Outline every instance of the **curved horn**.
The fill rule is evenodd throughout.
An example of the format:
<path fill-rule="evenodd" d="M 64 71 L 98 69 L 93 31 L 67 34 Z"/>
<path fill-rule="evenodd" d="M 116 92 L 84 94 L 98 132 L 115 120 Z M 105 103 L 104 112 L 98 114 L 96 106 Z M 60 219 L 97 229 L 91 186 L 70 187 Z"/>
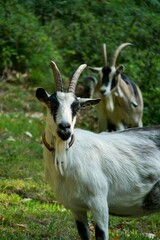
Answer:
<path fill-rule="evenodd" d="M 133 44 L 129 43 L 124 43 L 122 44 L 117 48 L 112 57 L 111 64 L 111 66 L 115 66 L 117 58 L 119 54 L 122 49 L 128 46 L 133 46 Z"/>
<path fill-rule="evenodd" d="M 75 90 L 77 83 L 79 77 L 82 72 L 87 66 L 86 64 L 81 64 L 83 65 L 80 65 L 74 74 L 70 82 L 70 83 L 69 87 L 68 92 L 70 92 L 74 93 L 75 91 Z"/>
<path fill-rule="evenodd" d="M 107 55 L 106 48 L 106 44 L 103 44 L 103 63 L 104 67 L 107 66 Z"/>
<path fill-rule="evenodd" d="M 63 87 L 61 75 L 59 70 L 55 62 L 53 61 L 51 61 L 50 66 L 51 66 L 55 81 L 55 83 L 56 91 L 60 91 L 63 92 Z"/>

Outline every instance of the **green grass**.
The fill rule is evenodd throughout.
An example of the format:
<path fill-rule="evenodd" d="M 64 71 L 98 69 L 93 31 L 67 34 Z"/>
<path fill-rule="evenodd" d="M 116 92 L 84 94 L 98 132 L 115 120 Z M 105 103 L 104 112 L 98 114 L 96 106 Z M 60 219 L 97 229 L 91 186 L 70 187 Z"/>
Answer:
<path fill-rule="evenodd" d="M 0 239 L 5 240 L 13 239 L 24 240 L 28 240 L 32 239 L 37 240 L 43 239 L 50 240 L 74 240 L 79 239 L 74 221 L 70 212 L 58 203 L 54 197 L 54 194 L 44 179 L 41 135 L 44 128 L 45 117 L 40 110 L 42 109 L 35 97 L 35 89 L 23 84 L 19 85 L 8 83 L 1 83 L 0 86 L 0 178 L 0 224 Z M 147 234 L 153 233 L 155 237 L 151 239 L 160 239 L 160 215 L 157 214 L 152 216 L 135 219 L 110 217 L 109 230 L 110 228 L 110 239 L 114 240 L 131 239 L 150 239 Z M 84 114 L 85 122 L 82 116 L 78 118 L 78 126 L 83 123 L 82 127 L 96 130 L 96 118 L 94 108 L 88 113 Z M 92 234 L 92 240 L 94 235 L 92 218 L 89 214 L 90 223 L 90 227 Z"/>

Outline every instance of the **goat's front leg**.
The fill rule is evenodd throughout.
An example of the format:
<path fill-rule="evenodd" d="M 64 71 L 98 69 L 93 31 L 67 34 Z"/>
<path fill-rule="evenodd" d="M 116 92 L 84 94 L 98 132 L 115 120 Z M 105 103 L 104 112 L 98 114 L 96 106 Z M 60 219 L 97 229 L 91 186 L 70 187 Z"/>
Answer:
<path fill-rule="evenodd" d="M 109 219 L 108 208 L 107 204 L 106 199 L 102 199 L 96 203 L 96 201 L 94 205 L 93 205 L 91 210 L 94 218 L 95 226 L 95 234 L 96 240 L 108 240 L 108 223 Z"/>
<path fill-rule="evenodd" d="M 90 238 L 90 232 L 87 219 L 87 212 L 85 211 L 81 212 L 73 212 L 73 213 L 76 223 L 79 235 L 80 236 L 82 240 L 89 240 Z"/>

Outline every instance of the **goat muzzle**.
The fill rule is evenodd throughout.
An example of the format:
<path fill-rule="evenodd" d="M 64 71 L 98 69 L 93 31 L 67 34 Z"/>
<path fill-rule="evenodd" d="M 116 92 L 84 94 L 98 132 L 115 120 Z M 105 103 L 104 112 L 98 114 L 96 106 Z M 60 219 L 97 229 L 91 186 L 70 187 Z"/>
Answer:
<path fill-rule="evenodd" d="M 68 140 L 70 138 L 71 134 L 71 127 L 70 123 L 66 122 L 62 122 L 60 123 L 59 123 L 57 131 L 58 136 L 64 141 Z"/>

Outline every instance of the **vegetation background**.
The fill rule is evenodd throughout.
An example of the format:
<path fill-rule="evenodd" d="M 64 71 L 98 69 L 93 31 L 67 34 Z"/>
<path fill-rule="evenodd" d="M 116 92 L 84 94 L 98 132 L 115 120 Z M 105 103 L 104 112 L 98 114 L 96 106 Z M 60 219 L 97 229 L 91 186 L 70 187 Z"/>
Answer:
<path fill-rule="evenodd" d="M 49 62 L 54 59 L 62 73 L 63 79 L 67 83 L 72 74 L 82 62 L 92 66 L 102 66 L 102 44 L 106 42 L 109 60 L 117 46 L 124 42 L 132 42 L 135 47 L 125 49 L 120 55 L 117 62 L 125 65 L 126 72 L 139 86 L 144 96 L 144 115 L 143 119 L 144 125 L 155 125 L 160 123 L 160 13 L 160 0 L 131 0 L 85 0 L 38 0 L 0 0 L 0 6 L 0 126 L 0 172 L 1 178 L 0 182 L 1 190 L 0 200 L 1 204 L 0 210 L 1 228 L 1 239 L 78 239 L 76 230 L 70 213 L 56 202 L 52 193 L 43 178 L 42 149 L 40 143 L 40 136 L 44 126 L 44 111 L 40 112 L 40 108 L 34 96 L 36 87 L 41 86 L 45 87 L 49 92 L 53 91 L 53 82 Z M 110 218 L 110 239 L 148 239 L 151 238 L 160 239 L 160 222 L 159 215 L 134 220 Z M 77 126 L 83 127 L 93 130 L 97 129 L 97 118 L 96 113 L 93 109 L 88 113 L 84 114 L 78 120 Z M 82 86 L 84 76 L 91 74 L 85 70 L 80 80 Z M 92 231 L 92 219 L 90 223 Z"/>

